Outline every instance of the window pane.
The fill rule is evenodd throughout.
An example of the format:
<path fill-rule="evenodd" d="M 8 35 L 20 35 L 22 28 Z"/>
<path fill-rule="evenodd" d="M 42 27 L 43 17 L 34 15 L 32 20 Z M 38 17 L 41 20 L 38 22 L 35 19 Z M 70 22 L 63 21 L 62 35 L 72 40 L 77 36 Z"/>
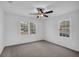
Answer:
<path fill-rule="evenodd" d="M 30 22 L 30 34 L 35 34 L 36 29 L 35 24 Z"/>
<path fill-rule="evenodd" d="M 28 23 L 20 23 L 21 29 L 20 27 L 21 33 L 21 35 L 27 35 L 28 33 Z"/>
<path fill-rule="evenodd" d="M 69 37 L 70 35 L 70 22 L 68 21 L 62 21 L 60 24 L 60 30 L 59 28 L 60 36 L 66 37 Z"/>

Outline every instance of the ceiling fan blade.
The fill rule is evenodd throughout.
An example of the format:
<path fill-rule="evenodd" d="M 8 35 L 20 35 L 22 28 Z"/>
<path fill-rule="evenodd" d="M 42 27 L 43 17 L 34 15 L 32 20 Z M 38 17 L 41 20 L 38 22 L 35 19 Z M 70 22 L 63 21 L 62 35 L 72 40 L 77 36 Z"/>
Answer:
<path fill-rule="evenodd" d="M 43 11 L 44 10 L 40 9 L 41 13 L 43 13 Z"/>
<path fill-rule="evenodd" d="M 38 12 L 39 12 L 43 13 L 43 9 L 41 8 L 37 8 Z"/>
<path fill-rule="evenodd" d="M 49 17 L 47 15 L 43 15 L 45 17 Z"/>
<path fill-rule="evenodd" d="M 48 11 L 43 14 L 53 13 L 53 11 Z"/>
<path fill-rule="evenodd" d="M 37 8 L 37 11 L 40 12 L 40 8 Z"/>

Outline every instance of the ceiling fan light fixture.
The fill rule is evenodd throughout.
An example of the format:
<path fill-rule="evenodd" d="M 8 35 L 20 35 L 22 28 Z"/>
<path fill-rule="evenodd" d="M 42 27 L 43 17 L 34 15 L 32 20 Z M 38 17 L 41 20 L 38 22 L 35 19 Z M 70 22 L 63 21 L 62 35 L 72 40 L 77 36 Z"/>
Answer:
<path fill-rule="evenodd" d="M 43 14 L 39 15 L 42 17 L 43 17 Z"/>

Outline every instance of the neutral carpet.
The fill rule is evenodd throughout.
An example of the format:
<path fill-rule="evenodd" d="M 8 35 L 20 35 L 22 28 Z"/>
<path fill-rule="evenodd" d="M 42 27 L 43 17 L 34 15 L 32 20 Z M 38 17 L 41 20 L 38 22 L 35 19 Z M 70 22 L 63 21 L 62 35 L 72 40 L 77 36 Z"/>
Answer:
<path fill-rule="evenodd" d="M 5 47 L 5 48 L 0 56 L 3 57 L 79 57 L 79 52 L 76 52 L 74 51 L 60 46 L 46 41 L 37 41 L 39 42 L 35 42 L 23 44 L 13 46 Z"/>

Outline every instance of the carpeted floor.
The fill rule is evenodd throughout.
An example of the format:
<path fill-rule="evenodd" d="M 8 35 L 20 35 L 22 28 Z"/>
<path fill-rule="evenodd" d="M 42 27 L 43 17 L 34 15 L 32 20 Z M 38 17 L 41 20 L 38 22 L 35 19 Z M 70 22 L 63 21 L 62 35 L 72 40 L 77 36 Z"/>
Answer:
<path fill-rule="evenodd" d="M 23 44 L 14 46 L 5 47 L 5 48 L 1 55 L 0 56 L 3 57 L 79 57 L 79 53 L 71 50 L 57 45 L 52 43 L 50 43 L 46 41 L 37 41 L 39 42 L 35 42 Z"/>

